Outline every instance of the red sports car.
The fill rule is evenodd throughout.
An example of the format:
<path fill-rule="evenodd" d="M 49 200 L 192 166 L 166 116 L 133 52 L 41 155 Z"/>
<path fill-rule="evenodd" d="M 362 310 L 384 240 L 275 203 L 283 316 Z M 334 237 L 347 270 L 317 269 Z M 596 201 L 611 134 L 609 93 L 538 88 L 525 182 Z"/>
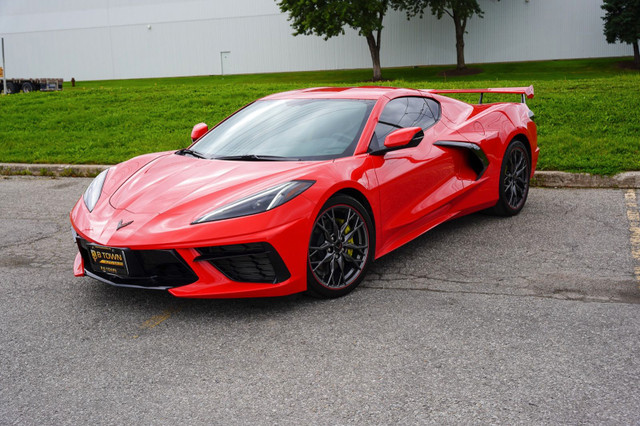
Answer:
<path fill-rule="evenodd" d="M 515 215 L 523 208 L 538 156 L 536 126 L 525 99 L 533 97 L 533 87 L 472 90 L 419 90 L 384 87 L 355 87 L 351 88 L 314 88 L 271 95 L 253 102 L 209 130 L 204 122 L 195 126 L 191 135 L 194 143 L 187 149 L 143 155 L 112 167 L 98 175 L 75 206 L 70 215 L 79 251 L 74 266 L 75 276 L 87 276 L 117 286 L 167 290 L 177 297 L 214 298 L 279 296 L 306 291 L 321 298 L 346 295 L 359 284 L 373 261 L 447 220 L 488 208 L 500 215 Z M 486 93 L 520 94 L 520 102 L 484 104 L 481 98 Z M 480 93 L 480 104 L 472 105 L 442 95 L 448 93 Z"/>

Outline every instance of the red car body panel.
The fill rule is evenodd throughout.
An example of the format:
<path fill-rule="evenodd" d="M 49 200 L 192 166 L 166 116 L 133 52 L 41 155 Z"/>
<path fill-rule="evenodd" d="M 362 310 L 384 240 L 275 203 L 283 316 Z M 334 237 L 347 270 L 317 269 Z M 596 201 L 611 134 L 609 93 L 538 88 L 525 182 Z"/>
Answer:
<path fill-rule="evenodd" d="M 95 208 L 90 213 L 81 197 L 70 213 L 71 222 L 77 235 L 91 244 L 135 250 L 175 250 L 197 276 L 196 282 L 168 289 L 170 293 L 179 297 L 212 298 L 281 296 L 307 290 L 307 253 L 312 226 L 322 207 L 329 198 L 341 191 L 357 197 L 369 208 L 375 227 L 375 258 L 382 256 L 447 220 L 493 206 L 497 201 L 502 157 L 510 141 L 517 137 L 526 142 L 530 151 L 532 176 L 538 159 L 536 128 L 525 103 L 505 103 L 472 105 L 440 95 L 436 91 L 374 87 L 356 88 L 315 88 L 272 95 L 263 99 L 321 98 L 372 99 L 376 101 L 352 156 L 326 161 L 287 161 L 259 162 L 208 160 L 176 155 L 174 151 L 143 155 L 110 168 Z M 390 100 L 403 96 L 432 98 L 440 104 L 441 118 L 424 132 L 424 139 L 416 146 L 376 155 L 367 152 L 379 116 Z M 195 260 L 199 253 L 196 248 L 255 243 L 268 242 L 281 257 L 290 274 L 289 278 L 276 284 L 233 281 L 209 262 Z M 310 180 L 316 183 L 286 204 L 263 213 L 205 223 L 192 223 L 197 219 L 217 208 L 281 183 L 292 180 Z M 489 161 L 481 176 L 469 164 L 468 151 L 436 145 L 437 140 L 470 143 L 480 147 Z M 85 261 L 78 253 L 74 266 L 74 274 L 81 277 L 86 271 Z M 509 88 L 505 93 L 518 93 L 533 97 L 533 88 Z"/>

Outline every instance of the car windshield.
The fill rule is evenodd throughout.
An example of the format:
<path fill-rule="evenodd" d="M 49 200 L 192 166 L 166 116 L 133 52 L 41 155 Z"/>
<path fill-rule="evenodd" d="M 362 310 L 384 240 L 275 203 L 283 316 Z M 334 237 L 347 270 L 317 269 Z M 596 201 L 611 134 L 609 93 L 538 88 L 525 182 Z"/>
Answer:
<path fill-rule="evenodd" d="M 289 99 L 287 100 L 265 100 L 257 101 L 241 110 L 221 123 L 191 147 L 191 150 L 208 158 L 232 160 L 264 161 L 271 160 L 324 160 L 348 156 L 352 155 L 374 104 L 375 100 L 339 99 Z"/>

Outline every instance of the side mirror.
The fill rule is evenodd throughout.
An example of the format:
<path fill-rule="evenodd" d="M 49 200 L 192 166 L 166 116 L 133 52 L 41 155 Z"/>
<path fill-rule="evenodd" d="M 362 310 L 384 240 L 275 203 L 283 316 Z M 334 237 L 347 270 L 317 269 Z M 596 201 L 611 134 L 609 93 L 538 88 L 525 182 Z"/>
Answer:
<path fill-rule="evenodd" d="M 385 148 L 390 149 L 396 149 L 408 146 L 409 145 L 416 146 L 424 137 L 424 133 L 420 127 L 411 127 L 409 128 L 404 128 L 396 130 L 390 133 L 386 138 L 384 142 Z"/>
<path fill-rule="evenodd" d="M 206 123 L 199 123 L 194 126 L 192 131 L 191 133 L 191 137 L 192 141 L 194 141 L 198 139 L 204 135 L 208 130 L 208 127 Z"/>

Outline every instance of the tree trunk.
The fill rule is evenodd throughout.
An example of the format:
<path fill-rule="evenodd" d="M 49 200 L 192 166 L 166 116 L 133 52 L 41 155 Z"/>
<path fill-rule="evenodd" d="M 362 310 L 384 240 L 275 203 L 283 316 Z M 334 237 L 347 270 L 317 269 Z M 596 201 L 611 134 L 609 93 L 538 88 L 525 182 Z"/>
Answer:
<path fill-rule="evenodd" d="M 466 24 L 466 19 L 464 23 L 454 12 L 453 19 L 455 24 L 456 40 L 457 64 L 457 70 L 462 70 L 466 69 L 464 54 L 464 36 Z"/>
<path fill-rule="evenodd" d="M 635 67 L 640 68 L 640 52 L 638 40 L 637 40 L 633 43 L 634 55 L 634 63 Z"/>
<path fill-rule="evenodd" d="M 377 43 L 372 32 L 369 32 L 366 36 L 367 41 L 371 55 L 373 67 L 373 81 L 378 81 L 382 80 L 381 68 L 380 63 L 380 31 L 378 31 Z"/>

